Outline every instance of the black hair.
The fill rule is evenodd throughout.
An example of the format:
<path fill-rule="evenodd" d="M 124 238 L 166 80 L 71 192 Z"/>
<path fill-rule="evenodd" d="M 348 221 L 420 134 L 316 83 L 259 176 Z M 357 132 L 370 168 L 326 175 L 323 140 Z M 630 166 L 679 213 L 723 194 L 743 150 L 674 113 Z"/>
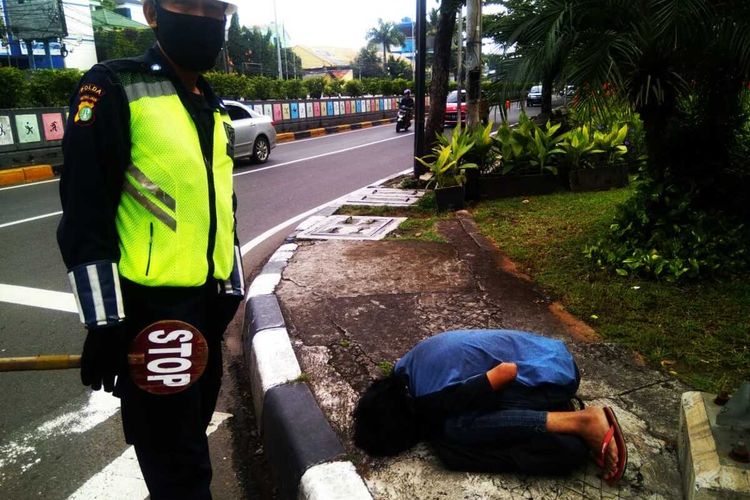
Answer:
<path fill-rule="evenodd" d="M 354 444 L 372 456 L 393 456 L 414 446 L 419 440 L 419 428 L 416 410 L 413 399 L 408 390 L 408 380 L 406 376 L 392 374 L 385 378 L 374 381 L 361 397 L 354 412 Z"/>

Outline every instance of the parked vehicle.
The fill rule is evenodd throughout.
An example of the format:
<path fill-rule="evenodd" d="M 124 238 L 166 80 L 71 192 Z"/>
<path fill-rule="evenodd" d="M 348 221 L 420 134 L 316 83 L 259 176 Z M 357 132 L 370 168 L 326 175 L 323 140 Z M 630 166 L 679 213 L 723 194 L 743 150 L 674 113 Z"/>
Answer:
<path fill-rule="evenodd" d="M 237 101 L 225 100 L 224 103 L 232 120 L 235 132 L 234 159 L 248 158 L 257 163 L 265 163 L 268 159 L 272 149 L 276 147 L 276 132 L 271 118 L 256 112 L 248 106 Z"/>
<path fill-rule="evenodd" d="M 576 90 L 574 85 L 567 85 L 564 89 L 560 90 L 559 95 L 561 96 L 572 97 L 575 93 Z"/>
<path fill-rule="evenodd" d="M 412 115 L 412 108 L 404 106 L 400 106 L 397 115 L 396 128 L 396 132 L 407 131 L 411 125 Z"/>
<path fill-rule="evenodd" d="M 458 91 L 454 90 L 449 93 L 446 100 L 445 118 L 444 122 L 446 126 L 455 126 L 457 122 L 458 104 Z M 466 90 L 461 90 L 461 104 L 462 124 L 465 123 L 467 110 L 467 95 Z"/>
<path fill-rule="evenodd" d="M 458 102 L 458 91 L 454 90 L 449 93 L 446 100 L 446 105 L 444 123 L 445 126 L 454 126 L 457 124 Z M 468 110 L 467 97 L 467 91 L 462 89 L 461 94 L 461 124 L 465 124 Z M 480 102 L 480 111 L 479 111 L 482 122 L 486 124 L 489 118 L 489 105 L 483 98 Z"/>
<path fill-rule="evenodd" d="M 533 107 L 531 106 L 537 105 L 541 106 L 542 102 L 542 85 L 536 85 L 531 87 L 531 88 L 527 95 L 526 103 L 528 107 Z"/>

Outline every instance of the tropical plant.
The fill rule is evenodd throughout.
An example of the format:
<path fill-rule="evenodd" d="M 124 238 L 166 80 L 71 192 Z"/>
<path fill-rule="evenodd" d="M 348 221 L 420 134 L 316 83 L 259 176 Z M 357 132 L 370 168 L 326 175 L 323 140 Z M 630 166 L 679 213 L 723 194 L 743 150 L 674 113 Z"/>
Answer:
<path fill-rule="evenodd" d="M 387 63 L 387 56 L 388 50 L 391 45 L 399 45 L 403 44 L 405 40 L 404 36 L 394 23 L 389 22 L 385 22 L 381 19 L 378 19 L 378 26 L 369 30 L 367 34 L 368 43 L 373 46 L 382 46 L 383 54 L 383 69 L 386 74 L 388 72 Z"/>
<path fill-rule="evenodd" d="M 602 150 L 602 157 L 604 158 L 606 166 L 613 166 L 623 162 L 628 149 L 624 143 L 628 133 L 628 125 L 619 126 L 613 123 L 609 131 L 603 131 L 595 130 L 593 138 L 596 150 Z"/>
<path fill-rule="evenodd" d="M 459 125 L 453 129 L 451 136 L 442 135 L 438 136 L 438 144 L 442 146 L 451 145 L 453 136 L 459 135 L 459 143 L 472 143 L 473 147 L 464 155 L 464 161 L 477 165 L 479 170 L 484 172 L 490 170 L 496 159 L 494 148 L 495 143 L 492 135 L 493 123 L 489 123 L 485 126 L 465 127 Z"/>
<path fill-rule="evenodd" d="M 493 140 L 494 144 L 494 149 L 498 153 L 500 161 L 500 173 L 504 175 L 515 173 L 520 173 L 521 170 L 530 163 L 529 145 L 532 140 L 531 135 L 535 126 L 526 115 L 522 114 L 516 127 L 511 127 L 507 122 L 502 124 L 498 130 Z"/>
<path fill-rule="evenodd" d="M 565 138 L 565 134 L 558 134 L 561 124 L 552 125 L 549 119 L 544 128 L 539 127 L 535 125 L 531 137 L 532 140 L 528 143 L 531 164 L 539 168 L 539 173 L 544 173 L 548 172 L 557 175 L 558 171 L 556 167 L 549 164 L 557 156 L 566 152 L 557 145 Z"/>
<path fill-rule="evenodd" d="M 583 125 L 566 133 L 563 140 L 557 145 L 562 152 L 562 163 L 566 165 L 569 170 L 575 170 L 583 168 L 591 168 L 596 166 L 596 156 L 605 152 L 598 148 L 587 125 Z"/>
<path fill-rule="evenodd" d="M 416 158 L 418 162 L 425 166 L 434 175 L 428 185 L 435 185 L 436 189 L 457 186 L 461 186 L 466 182 L 465 170 L 470 169 L 477 169 L 478 165 L 464 161 L 464 157 L 474 146 L 468 135 L 459 133 L 452 136 L 449 144 L 439 143 L 434 147 L 432 153 L 422 158 Z"/>

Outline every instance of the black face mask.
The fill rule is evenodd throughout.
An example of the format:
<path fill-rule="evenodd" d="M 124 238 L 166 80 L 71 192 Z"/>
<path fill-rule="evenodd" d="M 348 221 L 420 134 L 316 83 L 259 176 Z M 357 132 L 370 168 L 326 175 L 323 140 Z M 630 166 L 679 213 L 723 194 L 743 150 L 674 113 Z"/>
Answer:
<path fill-rule="evenodd" d="M 164 9 L 156 2 L 157 21 L 156 36 L 162 49 L 173 62 L 185 69 L 201 72 L 209 70 L 213 67 L 224 42 L 224 36 L 225 20 L 219 20 L 211 18 L 177 13 Z"/>

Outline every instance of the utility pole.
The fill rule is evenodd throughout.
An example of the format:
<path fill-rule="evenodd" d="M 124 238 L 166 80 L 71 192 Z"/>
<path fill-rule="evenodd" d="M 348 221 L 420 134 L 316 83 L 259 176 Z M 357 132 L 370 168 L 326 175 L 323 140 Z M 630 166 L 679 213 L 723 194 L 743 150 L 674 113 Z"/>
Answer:
<path fill-rule="evenodd" d="M 462 119 L 462 81 L 463 35 L 463 7 L 459 7 L 458 12 L 458 16 L 457 43 L 458 47 L 457 52 L 457 116 L 457 127 L 461 127 Z"/>
<path fill-rule="evenodd" d="M 417 18 L 416 25 L 417 29 L 416 52 L 416 67 L 415 76 L 416 90 L 415 113 L 414 157 L 424 157 L 425 141 L 425 80 L 426 54 L 427 54 L 426 39 L 426 0 L 417 0 L 417 5 L 416 14 Z M 415 159 L 413 160 L 414 170 L 414 177 L 418 178 L 424 170 L 424 166 Z"/>
<path fill-rule="evenodd" d="M 482 41 L 481 12 L 481 0 L 467 0 L 467 49 L 466 66 L 468 78 L 467 87 L 468 93 L 467 126 L 473 126 L 480 123 L 479 109 L 481 73 L 482 67 L 481 57 Z"/>
<path fill-rule="evenodd" d="M 273 6 L 274 8 L 274 25 L 276 37 L 277 53 L 278 75 L 278 79 L 283 79 L 282 71 L 281 48 L 281 41 L 279 37 L 278 27 L 278 23 L 276 5 L 276 0 L 274 0 Z"/>

